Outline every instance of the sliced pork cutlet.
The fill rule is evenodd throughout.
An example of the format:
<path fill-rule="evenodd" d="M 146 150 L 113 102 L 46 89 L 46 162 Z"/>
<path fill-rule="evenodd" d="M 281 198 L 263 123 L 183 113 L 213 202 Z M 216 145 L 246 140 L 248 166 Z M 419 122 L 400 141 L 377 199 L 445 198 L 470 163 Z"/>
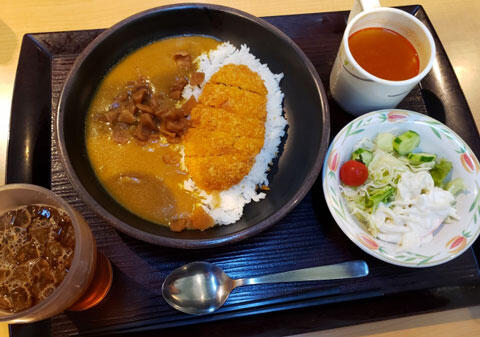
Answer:
<path fill-rule="evenodd" d="M 184 137 L 185 157 L 185 163 L 190 174 L 197 186 L 209 192 L 225 190 L 238 183 L 248 174 L 255 161 L 255 157 L 263 147 L 265 131 L 266 109 L 266 89 L 259 75 L 243 65 L 228 65 L 223 67 L 215 74 L 205 86 L 199 98 L 199 102 L 191 112 L 191 126 Z"/>
<path fill-rule="evenodd" d="M 265 120 L 266 116 L 266 95 L 258 94 L 235 86 L 231 86 L 223 84 L 217 84 L 208 82 L 204 87 L 202 93 L 199 98 L 199 103 L 208 106 L 225 109 L 226 110 L 235 113 L 239 118 L 246 117 L 256 118 Z"/>
<path fill-rule="evenodd" d="M 253 138 L 258 138 L 263 139 L 265 131 L 264 129 L 265 119 L 257 118 L 257 116 L 253 117 L 246 116 L 242 118 L 239 118 L 238 114 L 232 112 L 221 108 L 216 108 L 201 104 L 191 112 L 191 127 L 196 131 L 199 129 L 210 131 L 222 131 L 230 133 L 235 137 L 242 136 Z"/>
<path fill-rule="evenodd" d="M 245 65 L 239 65 L 229 64 L 222 67 L 220 71 L 212 75 L 209 82 L 219 84 L 225 84 L 233 87 L 237 87 L 243 89 L 263 95 L 267 95 L 267 91 L 264 84 L 262 80 L 258 74 L 252 71 Z"/>
<path fill-rule="evenodd" d="M 254 158 L 247 154 L 238 153 L 236 154 L 230 154 L 215 156 L 194 157 L 187 161 L 186 162 L 193 181 L 201 188 L 209 192 L 216 191 L 223 191 L 240 182 L 249 172 L 254 162 Z"/>

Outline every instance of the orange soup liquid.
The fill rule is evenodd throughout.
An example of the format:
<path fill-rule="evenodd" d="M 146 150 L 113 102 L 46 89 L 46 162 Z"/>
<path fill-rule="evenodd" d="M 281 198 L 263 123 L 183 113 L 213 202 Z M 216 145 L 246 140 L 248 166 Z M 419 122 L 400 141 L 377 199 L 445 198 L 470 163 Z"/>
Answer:
<path fill-rule="evenodd" d="M 348 40 L 349 48 L 354 58 L 361 67 L 371 74 L 375 76 L 383 79 L 395 81 L 406 80 L 419 74 L 419 60 L 417 52 L 411 43 L 403 36 L 389 29 L 376 27 L 371 27 L 360 30 L 352 34 Z"/>

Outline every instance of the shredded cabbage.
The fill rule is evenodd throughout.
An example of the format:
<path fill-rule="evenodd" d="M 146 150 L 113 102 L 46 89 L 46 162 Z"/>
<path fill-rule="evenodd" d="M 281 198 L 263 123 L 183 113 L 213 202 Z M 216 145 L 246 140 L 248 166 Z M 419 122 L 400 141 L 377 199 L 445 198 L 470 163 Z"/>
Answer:
<path fill-rule="evenodd" d="M 412 165 L 407 158 L 392 152 L 387 152 L 379 148 L 375 142 L 364 137 L 353 149 L 365 148 L 373 152 L 373 158 L 368 166 L 368 178 L 363 185 L 356 187 L 341 185 L 341 190 L 350 211 L 367 229 L 372 235 L 386 241 L 407 245 L 407 242 L 418 244 L 421 240 L 417 239 L 418 229 L 409 228 L 412 222 L 410 218 L 396 214 L 399 208 L 398 204 L 404 202 L 411 202 L 417 198 L 426 198 L 428 193 L 434 193 L 431 198 L 435 199 L 435 195 L 439 196 L 443 192 L 450 194 L 450 192 L 442 190 L 428 191 L 420 189 L 409 184 L 409 180 L 422 176 L 424 181 L 427 173 L 434 167 L 435 161 Z M 455 217 L 454 209 L 447 212 L 441 221 L 444 222 L 446 215 Z M 405 191 L 405 186 L 412 189 L 412 193 Z M 422 182 L 422 186 L 426 184 L 429 186 L 430 182 Z M 398 185 L 403 176 L 403 182 Z M 402 217 L 407 220 L 403 223 Z M 432 215 L 436 212 L 432 209 Z M 430 173 L 427 178 L 431 179 Z M 416 235 L 416 238 L 411 237 Z"/>

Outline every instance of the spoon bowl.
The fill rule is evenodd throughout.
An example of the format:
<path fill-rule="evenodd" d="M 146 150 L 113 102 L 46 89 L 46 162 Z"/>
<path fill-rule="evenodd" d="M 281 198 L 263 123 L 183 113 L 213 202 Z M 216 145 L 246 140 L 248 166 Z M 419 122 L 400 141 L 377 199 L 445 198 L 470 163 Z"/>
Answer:
<path fill-rule="evenodd" d="M 214 312 L 224 304 L 232 290 L 238 286 L 265 283 L 324 280 L 351 278 L 366 276 L 369 272 L 367 264 L 363 261 L 353 261 L 331 265 L 308 268 L 244 279 L 232 280 L 219 266 L 206 262 L 193 262 L 176 269 L 167 276 L 162 285 L 162 295 L 168 304 L 179 311 L 194 315 L 201 315 Z"/>
<path fill-rule="evenodd" d="M 169 305 L 178 310 L 186 313 L 195 315 L 209 313 L 214 311 L 224 304 L 234 286 L 234 281 L 220 268 L 213 264 L 205 262 L 193 262 L 178 268 L 168 275 L 162 285 L 162 295 Z"/>

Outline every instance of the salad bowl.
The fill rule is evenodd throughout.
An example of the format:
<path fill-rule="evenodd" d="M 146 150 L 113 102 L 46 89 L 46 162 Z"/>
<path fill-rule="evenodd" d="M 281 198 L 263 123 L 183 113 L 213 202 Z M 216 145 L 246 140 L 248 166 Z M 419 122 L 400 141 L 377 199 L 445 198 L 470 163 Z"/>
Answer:
<path fill-rule="evenodd" d="M 389 109 L 376 111 L 360 116 L 345 126 L 336 136 L 332 142 L 325 158 L 322 175 L 324 196 L 329 209 L 333 217 L 346 236 L 365 252 L 388 263 L 408 267 L 430 267 L 450 261 L 467 250 L 480 234 L 480 168 L 478 160 L 470 148 L 456 133 L 440 122 L 423 114 L 407 110 Z M 441 225 L 433 231 L 433 239 L 421 245 L 403 248 L 396 244 L 384 241 L 372 235 L 351 213 L 341 190 L 340 171 L 342 164 L 348 161 L 357 144 L 364 139 L 374 140 L 377 134 L 387 132 L 397 135 L 412 129 L 420 136 L 420 143 L 416 151 L 435 154 L 440 158 L 444 158 L 452 163 L 452 169 L 445 181 L 461 178 L 465 188 L 455 196 L 455 206 L 458 219 Z"/>

